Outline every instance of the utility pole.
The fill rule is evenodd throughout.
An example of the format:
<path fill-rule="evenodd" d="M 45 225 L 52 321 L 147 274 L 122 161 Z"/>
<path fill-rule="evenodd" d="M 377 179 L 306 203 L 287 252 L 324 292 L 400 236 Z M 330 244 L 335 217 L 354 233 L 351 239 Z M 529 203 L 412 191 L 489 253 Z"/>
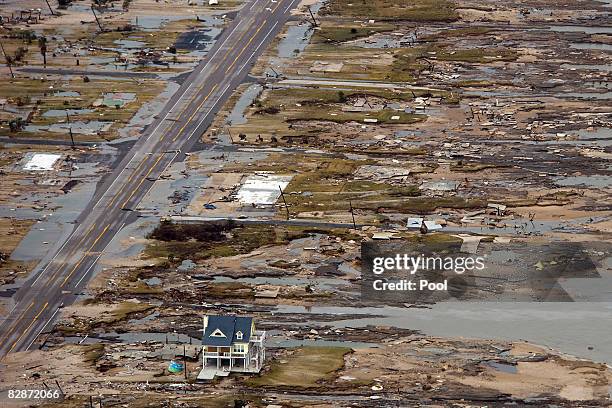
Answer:
<path fill-rule="evenodd" d="M 75 147 L 75 144 L 73 135 L 72 128 L 73 127 L 69 126 L 69 133 L 71 141 L 71 147 L 74 151 Z M 68 110 L 65 111 L 66 114 L 67 122 L 70 123 L 70 119 L 69 117 Z"/>
<path fill-rule="evenodd" d="M 69 127 L 69 133 L 71 141 L 71 147 L 74 151 L 75 147 L 75 143 L 73 135 L 72 129 L 73 128 Z"/>
<path fill-rule="evenodd" d="M 280 75 L 271 65 L 270 68 L 274 73 L 277 79 L 278 78 L 280 77 Z"/>
<path fill-rule="evenodd" d="M 58 381 L 59 380 L 55 380 L 55 382 L 57 386 L 61 393 L 62 397 L 66 396 L 65 395 Z"/>
<path fill-rule="evenodd" d="M 318 27 L 318 24 L 312 11 L 310 6 L 308 6 L 308 10 L 313 21 L 313 25 L 314 27 Z"/>
<path fill-rule="evenodd" d="M 187 346 L 183 345 L 183 358 L 184 368 L 183 366 L 184 371 L 184 375 L 186 380 L 188 379 L 187 368 L 186 351 L 186 347 Z"/>
<path fill-rule="evenodd" d="M 356 231 L 356 224 L 355 220 L 354 211 L 352 205 L 352 201 L 349 200 L 350 207 L 350 211 L 352 216 L 353 227 Z"/>
<path fill-rule="evenodd" d="M 227 131 L 230 138 L 231 143 L 234 144 L 233 136 L 231 132 L 231 130 L 229 126 L 231 126 L 231 122 L 230 122 L 227 127 Z"/>
<path fill-rule="evenodd" d="M 13 78 L 14 80 L 15 76 L 12 69 L 10 61 L 6 54 L 5 50 L 1 42 L 0 43 L 0 49 L 1 49 L 6 61 L 8 67 L 12 78 Z"/>
<path fill-rule="evenodd" d="M 285 197 L 281 187 L 280 188 L 280 184 L 279 187 L 280 193 L 284 203 L 286 211 L 286 219 L 289 220 L 289 214 L 288 205 L 285 199 Z"/>
<path fill-rule="evenodd" d="M 94 7 L 92 4 L 91 9 L 91 10 L 99 27 L 102 32 L 103 30 L 103 29 L 97 16 L 94 9 Z"/>
<path fill-rule="evenodd" d="M 52 15 L 55 15 L 53 10 L 48 0 L 45 0 L 47 4 Z"/>

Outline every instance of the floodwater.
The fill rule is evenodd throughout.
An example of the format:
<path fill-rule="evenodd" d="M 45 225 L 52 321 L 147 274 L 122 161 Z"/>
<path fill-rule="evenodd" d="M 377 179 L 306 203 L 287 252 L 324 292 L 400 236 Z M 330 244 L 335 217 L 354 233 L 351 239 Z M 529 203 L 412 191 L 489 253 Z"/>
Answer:
<path fill-rule="evenodd" d="M 328 323 L 337 328 L 348 327 L 358 328 L 368 325 L 386 325 L 407 329 L 418 330 L 427 335 L 447 337 L 483 338 L 518 341 L 525 340 L 580 357 L 612 364 L 612 316 L 612 302 L 554 303 L 496 303 L 466 302 L 447 302 L 433 305 L 431 309 L 391 307 L 319 307 L 281 306 L 277 308 L 278 313 L 323 314 L 342 315 L 366 314 L 378 316 L 374 317 L 345 318 Z"/>
<path fill-rule="evenodd" d="M 278 46 L 278 56 L 282 58 L 290 58 L 299 55 L 307 46 L 314 31 L 310 23 L 304 22 L 298 25 L 290 26 L 287 30 L 286 36 L 281 40 Z"/>
<path fill-rule="evenodd" d="M 194 15 L 170 15 L 166 16 L 150 15 L 138 16 L 132 18 L 131 23 L 141 29 L 148 31 L 156 30 L 168 23 L 174 21 L 193 19 Z M 221 21 L 214 17 L 208 16 L 199 16 L 200 21 L 203 21 L 207 25 L 212 25 Z"/>
<path fill-rule="evenodd" d="M 119 39 L 121 40 L 115 40 L 114 43 L 120 46 L 124 49 L 139 49 L 143 48 L 146 44 L 144 42 L 140 41 L 124 39 Z"/>
<path fill-rule="evenodd" d="M 293 26 L 289 26 L 285 37 L 280 42 L 278 46 L 278 57 L 283 58 L 290 58 L 298 56 L 308 45 L 313 34 L 314 30 L 311 24 L 310 20 L 309 20 Z M 321 0 L 310 7 L 312 12 L 316 16 L 323 4 Z"/>
<path fill-rule="evenodd" d="M 612 139 L 612 128 L 601 127 L 591 130 L 583 129 L 576 132 L 577 136 L 582 140 L 601 139 Z"/>
<path fill-rule="evenodd" d="M 560 186 L 566 187 L 585 186 L 589 187 L 608 188 L 612 187 L 612 176 L 600 175 L 591 175 L 589 176 L 581 176 L 565 177 L 555 180 L 555 183 Z"/>
<path fill-rule="evenodd" d="M 579 70 L 583 69 L 585 70 L 606 71 L 612 71 L 612 65 L 607 65 L 585 64 L 562 64 L 561 67 L 565 69 L 574 69 Z"/>
<path fill-rule="evenodd" d="M 243 124 L 247 123 L 247 119 L 244 115 L 244 113 L 249 106 L 250 106 L 263 90 L 262 86 L 258 84 L 252 84 L 244 91 L 236 103 L 236 104 L 229 115 L 227 121 L 228 124 L 235 125 Z"/>
<path fill-rule="evenodd" d="M 574 43 L 570 45 L 570 47 L 576 49 L 589 50 L 593 50 L 608 51 L 608 52 L 612 51 L 612 44 L 594 43 L 584 43 L 580 42 L 578 43 Z"/>
<path fill-rule="evenodd" d="M 156 98 L 142 105 L 127 125 L 120 129 L 119 132 L 122 138 L 132 137 L 136 137 L 140 135 L 144 127 L 151 124 L 172 96 L 179 88 L 179 86 L 176 82 L 168 81 L 163 92 L 159 94 Z"/>
<path fill-rule="evenodd" d="M 565 97 L 583 99 L 588 99 L 607 100 L 612 99 L 612 92 L 569 92 L 565 93 L 557 93 L 555 96 L 563 98 Z"/>
<path fill-rule="evenodd" d="M 99 121 L 90 121 L 86 122 L 78 121 L 74 121 L 69 123 L 57 123 L 49 125 L 29 125 L 25 126 L 25 131 L 30 132 L 35 132 L 46 131 L 54 133 L 69 133 L 71 128 L 73 133 L 91 135 L 95 135 L 99 132 L 106 131 L 112 126 L 113 122 Z"/>
<path fill-rule="evenodd" d="M 76 91 L 58 91 L 53 94 L 53 96 L 58 97 L 79 97 L 80 95 L 80 93 Z"/>
<path fill-rule="evenodd" d="M 41 115 L 44 117 L 66 117 L 66 115 L 71 116 L 90 113 L 94 111 L 91 109 L 68 109 L 64 110 L 60 109 L 51 109 L 46 111 Z"/>
<path fill-rule="evenodd" d="M 447 227 L 443 230 L 449 232 L 468 232 L 478 234 L 493 232 L 499 235 L 540 235 L 546 232 L 555 232 L 576 233 L 576 234 L 590 232 L 587 228 L 580 224 L 587 224 L 601 221 L 605 221 L 605 217 L 583 217 L 570 220 L 536 221 L 532 222 L 526 219 L 519 218 L 505 221 L 505 227 L 498 227 L 493 225 L 489 225 L 458 227 Z"/>
<path fill-rule="evenodd" d="M 494 361 L 490 361 L 483 364 L 490 367 L 497 371 L 513 374 L 516 374 L 518 371 L 516 365 L 509 364 L 496 362 Z"/>
<path fill-rule="evenodd" d="M 556 32 L 583 32 L 589 34 L 612 34 L 612 27 L 594 26 L 584 26 L 562 25 L 557 26 L 551 26 L 550 29 Z"/>

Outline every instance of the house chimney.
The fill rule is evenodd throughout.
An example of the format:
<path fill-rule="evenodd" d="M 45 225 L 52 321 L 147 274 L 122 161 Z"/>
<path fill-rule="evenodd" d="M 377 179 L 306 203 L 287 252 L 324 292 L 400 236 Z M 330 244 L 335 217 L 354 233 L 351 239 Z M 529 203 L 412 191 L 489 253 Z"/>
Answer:
<path fill-rule="evenodd" d="M 205 332 L 208 324 L 208 317 L 209 316 L 205 315 L 203 317 L 203 333 Z"/>

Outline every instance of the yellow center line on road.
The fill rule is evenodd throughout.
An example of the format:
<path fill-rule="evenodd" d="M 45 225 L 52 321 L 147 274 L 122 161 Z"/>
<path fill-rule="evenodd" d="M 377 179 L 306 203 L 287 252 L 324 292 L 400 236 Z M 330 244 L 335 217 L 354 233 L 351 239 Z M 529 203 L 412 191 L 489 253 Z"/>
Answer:
<path fill-rule="evenodd" d="M 89 248 L 73 268 L 69 274 L 64 280 L 61 286 L 64 287 L 68 280 L 73 274 L 83 261 L 86 257 L 87 255 L 93 248 L 106 232 L 110 227 L 111 224 L 108 224 L 103 230 L 97 237 Z"/>
<path fill-rule="evenodd" d="M 43 307 L 39 312 L 32 320 L 30 324 L 27 328 L 12 345 L 8 352 L 10 353 L 21 339 L 30 329 L 34 323 L 47 307 L 48 306 L 48 302 L 46 302 Z"/>
<path fill-rule="evenodd" d="M 140 181 L 137 186 L 133 189 L 131 193 L 121 206 L 122 208 L 126 205 L 143 183 L 159 162 L 162 158 L 164 156 L 160 155 L 156 161 L 151 167 L 146 174 Z"/>
<path fill-rule="evenodd" d="M 232 68 L 235 64 L 242 54 L 254 39 L 263 27 L 267 21 L 268 20 L 264 20 L 255 33 L 249 40 L 247 44 L 243 47 L 239 54 L 236 57 L 230 66 L 226 69 L 225 73 L 228 73 Z"/>
<path fill-rule="evenodd" d="M 147 157 L 145 156 L 144 158 L 134 170 L 127 180 L 120 189 L 113 197 L 111 201 L 107 206 L 108 208 L 112 207 L 112 206 L 117 199 L 118 199 L 125 188 L 131 181 L 138 172 L 139 171 L 141 166 L 145 164 L 146 162 Z"/>
<path fill-rule="evenodd" d="M 69 257 L 71 257 L 75 254 L 78 249 L 86 240 L 89 236 L 90 233 L 92 232 L 96 225 L 96 223 L 93 223 L 86 232 L 84 236 L 80 239 L 78 243 L 74 248 L 74 249 L 69 255 Z M 54 281 L 56 277 L 56 275 L 60 272 L 60 268 L 58 267 L 55 271 L 51 277 L 45 284 L 43 287 L 48 287 L 50 283 Z M 60 265 L 62 265 L 67 262 L 61 260 Z"/>
<path fill-rule="evenodd" d="M 177 140 L 181 135 L 186 127 L 191 121 L 195 115 L 206 101 L 207 101 L 211 94 L 215 91 L 219 84 L 215 84 L 211 90 L 202 101 L 199 105 L 194 111 L 185 124 L 180 130 L 178 134 L 173 138 L 173 142 Z"/>
<path fill-rule="evenodd" d="M 272 15 L 281 4 L 283 1 L 281 0 L 279 1 L 278 1 L 276 6 L 272 9 L 271 13 Z"/>
<path fill-rule="evenodd" d="M 22 314 L 19 319 L 17 319 L 13 322 L 12 326 L 0 339 L 0 344 L 9 337 L 12 332 L 15 328 L 16 327 L 16 323 L 21 320 L 21 319 L 28 311 L 30 309 L 34 306 L 35 301 L 32 301 L 32 302 L 29 306 Z"/>

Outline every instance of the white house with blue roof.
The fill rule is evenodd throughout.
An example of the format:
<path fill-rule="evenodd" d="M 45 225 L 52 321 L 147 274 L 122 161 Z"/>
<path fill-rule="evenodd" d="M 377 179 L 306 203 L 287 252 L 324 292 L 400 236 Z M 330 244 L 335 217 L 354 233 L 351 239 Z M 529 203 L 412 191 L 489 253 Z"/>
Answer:
<path fill-rule="evenodd" d="M 256 330 L 254 321 L 252 317 L 229 315 L 213 315 L 204 317 L 204 326 L 202 343 L 203 347 L 203 369 L 198 377 L 200 379 L 211 379 L 217 376 L 227 376 L 230 372 L 253 373 L 260 373 L 265 357 L 265 331 Z"/>

